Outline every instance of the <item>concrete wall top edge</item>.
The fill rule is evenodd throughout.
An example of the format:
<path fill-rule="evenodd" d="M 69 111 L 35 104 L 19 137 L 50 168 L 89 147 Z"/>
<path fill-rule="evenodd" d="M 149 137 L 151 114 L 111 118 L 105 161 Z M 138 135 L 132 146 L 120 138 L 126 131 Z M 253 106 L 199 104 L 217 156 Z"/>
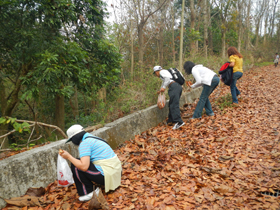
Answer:
<path fill-rule="evenodd" d="M 55 141 L 57 142 L 52 142 L 43 146 L 34 148 L 30 150 L 22 152 L 4 159 L 6 161 L 1 161 L 0 159 L 0 165 L 4 163 L 5 162 L 12 162 L 17 160 L 18 159 L 23 159 L 23 155 L 24 157 L 32 155 L 39 153 L 43 151 L 45 151 L 51 148 L 57 148 L 58 151 L 58 146 L 62 146 L 60 147 L 66 146 L 65 141 L 66 143 L 66 139 L 62 139 L 64 140 Z"/>

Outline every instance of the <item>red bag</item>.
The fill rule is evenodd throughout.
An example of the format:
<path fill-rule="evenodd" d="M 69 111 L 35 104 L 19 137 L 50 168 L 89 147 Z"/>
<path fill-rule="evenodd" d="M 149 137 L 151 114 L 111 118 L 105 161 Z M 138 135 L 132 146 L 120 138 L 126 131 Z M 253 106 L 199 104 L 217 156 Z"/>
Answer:
<path fill-rule="evenodd" d="M 157 105 L 159 108 L 159 109 L 163 109 L 165 107 L 166 101 L 165 94 L 164 93 L 160 93 L 158 96 Z"/>

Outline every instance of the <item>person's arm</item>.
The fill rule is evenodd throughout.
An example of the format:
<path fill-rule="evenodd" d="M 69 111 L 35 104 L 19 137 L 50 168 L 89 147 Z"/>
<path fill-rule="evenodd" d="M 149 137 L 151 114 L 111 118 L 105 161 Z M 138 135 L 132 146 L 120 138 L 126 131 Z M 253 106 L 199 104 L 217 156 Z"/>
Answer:
<path fill-rule="evenodd" d="M 229 67 L 234 67 L 235 63 L 236 62 L 230 62 Z"/>
<path fill-rule="evenodd" d="M 171 79 L 165 75 L 162 71 L 160 71 L 160 75 L 159 76 L 162 81 L 162 84 L 160 90 L 159 89 L 158 94 L 161 92 L 164 92 L 166 88 L 170 83 L 170 81 Z"/>
<path fill-rule="evenodd" d="M 72 164 L 80 170 L 85 171 L 87 171 L 89 167 L 90 163 L 90 156 L 85 156 L 80 159 L 80 160 L 75 158 L 66 151 L 64 149 L 62 153 L 59 154 L 65 159 L 68 159 Z"/>
<path fill-rule="evenodd" d="M 201 81 L 202 83 L 202 79 L 199 73 L 199 71 L 193 68 L 192 73 L 192 74 L 196 81 L 192 86 L 191 84 L 191 88 L 195 88 L 201 86 L 202 85 Z"/>
<path fill-rule="evenodd" d="M 164 91 L 166 88 L 170 83 L 170 78 L 166 77 L 164 77 L 163 80 L 161 88 L 161 90 L 159 91 L 163 92 L 164 92 Z"/>
<path fill-rule="evenodd" d="M 229 63 L 230 61 L 229 67 L 234 67 L 235 63 L 235 59 L 233 55 L 232 54 L 229 58 Z"/>

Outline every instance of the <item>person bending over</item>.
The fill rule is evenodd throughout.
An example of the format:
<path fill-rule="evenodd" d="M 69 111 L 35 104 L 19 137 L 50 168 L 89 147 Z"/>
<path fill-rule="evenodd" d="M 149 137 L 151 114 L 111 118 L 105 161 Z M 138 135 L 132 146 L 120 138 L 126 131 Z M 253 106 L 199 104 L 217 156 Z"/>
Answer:
<path fill-rule="evenodd" d="M 110 146 L 108 145 L 106 141 L 89 133 L 85 132 L 83 127 L 79 124 L 75 124 L 70 127 L 67 131 L 68 140 L 65 142 L 67 143 L 71 141 L 74 144 L 78 146 L 79 154 L 80 158 L 75 158 L 66 151 L 64 149 L 60 155 L 71 162 L 71 170 L 73 174 L 74 181 L 78 192 L 80 201 L 87 201 L 91 199 L 93 195 L 93 191 L 95 190 L 95 186 L 93 182 L 105 186 L 105 192 L 108 192 L 110 190 L 115 190 L 121 183 L 121 179 L 122 167 L 121 162 Z"/>

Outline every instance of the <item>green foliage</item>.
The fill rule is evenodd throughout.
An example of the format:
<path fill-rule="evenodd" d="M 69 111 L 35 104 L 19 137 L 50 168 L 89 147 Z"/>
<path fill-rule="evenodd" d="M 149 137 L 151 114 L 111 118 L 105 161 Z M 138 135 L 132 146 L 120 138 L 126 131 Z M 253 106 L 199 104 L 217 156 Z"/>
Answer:
<path fill-rule="evenodd" d="M 157 96 L 156 92 L 159 88 L 161 84 L 161 80 L 151 74 L 145 74 L 141 80 L 137 81 L 128 81 L 125 83 L 113 88 L 109 93 L 106 98 L 106 102 L 100 101 L 90 114 L 86 115 L 84 113 L 80 114 L 79 118 L 75 120 L 68 121 L 66 127 L 70 127 L 74 123 L 79 123 L 85 126 L 91 126 L 95 124 L 102 124 L 107 123 L 129 114 L 139 110 L 144 109 L 148 107 L 157 103 Z"/>
<path fill-rule="evenodd" d="M 22 145 L 18 145 L 17 143 L 14 143 L 10 144 L 9 148 L 15 151 L 17 151 L 21 150 L 24 146 Z M 31 150 L 34 145 L 35 147 L 35 144 L 31 143 L 26 147 L 30 150 Z"/>
<path fill-rule="evenodd" d="M 201 41 L 201 37 L 202 38 L 199 31 L 196 30 L 192 28 L 192 30 L 191 28 L 188 34 L 187 32 L 187 37 L 188 37 L 190 41 Z"/>
<path fill-rule="evenodd" d="M 105 4 L 99 0 L 78 1 L 62 0 L 58 2 L 48 1 L 32 1 L 24 0 L 22 1 L 1 1 L 0 4 L 1 11 L 0 16 L 0 44 L 1 56 L 0 60 L 1 72 L 0 77 L 1 97 L 6 98 L 0 101 L 1 111 L 0 116 L 23 116 L 21 110 L 26 109 L 32 113 L 32 115 L 26 114 L 25 119 L 31 119 L 37 115 L 39 120 L 50 123 L 53 122 L 55 107 L 53 101 L 54 97 L 58 95 L 69 99 L 73 94 L 76 87 L 81 94 L 90 96 L 103 87 L 110 89 L 119 84 L 120 78 L 120 68 L 121 56 L 113 45 L 104 39 L 103 17 L 106 15 Z"/>
<path fill-rule="evenodd" d="M 65 42 L 59 38 L 57 40 L 53 40 L 49 48 L 37 56 L 39 58 L 40 64 L 38 64 L 34 71 L 28 73 L 26 77 L 23 79 L 24 83 L 28 88 L 27 92 L 32 91 L 37 96 L 40 90 L 35 87 L 41 87 L 48 94 L 55 96 L 56 94 L 63 95 L 67 98 L 69 98 L 73 92 L 73 84 L 86 89 L 86 83 L 90 76 L 90 71 L 86 68 L 87 58 L 87 54 L 77 43 L 73 42 Z"/>
<path fill-rule="evenodd" d="M 0 124 L 7 125 L 12 125 L 16 132 L 21 133 L 26 132 L 30 132 L 30 125 L 26 122 L 20 123 L 16 122 L 16 118 L 8 117 L 1 117 L 0 120 Z"/>
<path fill-rule="evenodd" d="M 232 103 L 232 99 L 231 94 L 227 94 L 227 95 L 221 97 L 216 100 L 215 103 L 219 108 L 222 112 L 225 108 L 229 107 L 232 107 L 233 106 Z"/>
<path fill-rule="evenodd" d="M 10 143 L 10 147 L 9 145 L 10 149 L 11 149 L 15 151 L 17 151 L 21 149 L 18 145 L 17 143 L 12 143 L 11 145 Z"/>
<path fill-rule="evenodd" d="M 203 52 L 200 54 L 196 54 L 198 55 L 194 57 L 192 61 L 193 62 L 196 64 L 201 64 L 209 68 L 217 73 L 223 64 L 224 63 L 227 61 L 227 57 L 226 59 L 221 58 L 223 57 L 213 55 L 209 55 L 208 58 L 206 58 L 203 56 Z M 189 60 L 190 59 L 186 58 L 185 61 Z"/>

